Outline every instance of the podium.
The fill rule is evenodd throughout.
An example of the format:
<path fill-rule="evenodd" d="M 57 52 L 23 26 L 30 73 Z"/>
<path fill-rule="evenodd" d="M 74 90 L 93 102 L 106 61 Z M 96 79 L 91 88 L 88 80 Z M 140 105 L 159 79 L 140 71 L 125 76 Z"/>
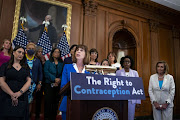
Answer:
<path fill-rule="evenodd" d="M 62 95 L 66 95 L 67 97 L 67 120 L 128 120 L 128 100 L 131 99 L 141 99 L 141 100 L 145 99 L 145 95 L 144 90 L 142 78 L 136 77 L 131 77 L 117 76 L 107 75 L 110 73 L 114 73 L 117 69 L 109 66 L 92 66 L 88 65 L 84 67 L 86 68 L 86 70 L 93 74 L 71 73 L 71 82 L 69 82 L 60 90 L 60 94 Z"/>
<path fill-rule="evenodd" d="M 67 120 L 128 120 L 128 100 L 143 100 L 145 99 L 145 95 L 143 83 L 142 78 L 138 77 L 131 77 L 119 76 L 105 75 L 102 73 L 110 73 L 107 71 L 115 71 L 114 68 L 107 67 L 101 66 L 87 66 L 88 67 L 85 69 L 89 69 L 95 74 L 73 73 L 73 71 L 70 75 L 70 82 L 69 82 L 60 90 L 60 94 L 62 95 L 66 95 L 67 97 Z"/>
<path fill-rule="evenodd" d="M 116 114 L 118 118 L 117 120 L 128 120 L 128 101 L 126 100 L 71 100 L 70 96 L 71 92 L 70 87 L 70 82 L 69 82 L 61 89 L 59 94 L 63 95 L 67 95 L 67 120 L 92 120 L 93 116 L 97 113 L 98 110 L 105 108 L 109 108 L 113 110 Z M 108 119 L 103 119 L 106 120 L 110 120 Z"/>

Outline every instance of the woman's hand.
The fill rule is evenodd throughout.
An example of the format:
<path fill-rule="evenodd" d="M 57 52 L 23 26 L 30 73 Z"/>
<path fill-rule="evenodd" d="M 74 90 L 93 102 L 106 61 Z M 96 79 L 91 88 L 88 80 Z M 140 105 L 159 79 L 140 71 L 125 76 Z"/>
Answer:
<path fill-rule="evenodd" d="M 12 102 L 12 106 L 17 106 L 18 104 L 18 98 L 17 100 L 16 95 L 17 94 L 13 93 L 11 95 Z"/>
<path fill-rule="evenodd" d="M 56 78 L 55 81 L 56 84 L 58 84 L 62 81 L 61 80 L 60 78 Z"/>
<path fill-rule="evenodd" d="M 17 99 L 23 94 L 19 91 L 15 93 L 14 92 L 14 97 Z"/>
<path fill-rule="evenodd" d="M 155 102 L 153 102 L 154 105 L 157 110 L 161 110 L 162 109 L 159 103 Z"/>
<path fill-rule="evenodd" d="M 12 100 L 15 99 L 15 93 L 13 91 L 10 95 Z"/>
<path fill-rule="evenodd" d="M 54 87 L 58 87 L 58 84 L 56 83 L 54 83 Z"/>
<path fill-rule="evenodd" d="M 170 104 L 166 103 L 164 104 L 162 104 L 162 109 L 165 110 L 168 106 Z"/>
<path fill-rule="evenodd" d="M 18 99 L 13 99 L 12 102 L 12 106 L 17 106 L 18 104 Z"/>
<path fill-rule="evenodd" d="M 41 90 L 41 85 L 39 83 L 36 88 L 36 92 Z"/>

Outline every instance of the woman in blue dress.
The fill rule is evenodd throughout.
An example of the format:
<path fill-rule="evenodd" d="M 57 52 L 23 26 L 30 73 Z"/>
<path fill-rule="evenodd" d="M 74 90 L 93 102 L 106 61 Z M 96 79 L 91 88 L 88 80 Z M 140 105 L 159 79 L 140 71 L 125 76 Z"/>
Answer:
<path fill-rule="evenodd" d="M 87 73 L 89 72 L 85 71 L 85 65 L 89 63 L 89 59 L 88 50 L 86 46 L 84 45 L 78 45 L 75 50 L 73 58 L 73 64 L 65 64 L 65 66 L 64 66 L 62 75 L 61 88 L 67 84 L 70 80 L 70 74 L 71 72 L 82 73 Z M 59 109 L 62 113 L 62 119 L 65 120 L 66 120 L 67 103 L 67 96 L 64 96 Z"/>

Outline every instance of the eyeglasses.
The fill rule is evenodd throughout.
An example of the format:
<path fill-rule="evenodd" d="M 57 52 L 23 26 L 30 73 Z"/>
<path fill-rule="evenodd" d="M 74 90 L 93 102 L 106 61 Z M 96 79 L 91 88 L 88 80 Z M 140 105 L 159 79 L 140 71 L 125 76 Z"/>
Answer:
<path fill-rule="evenodd" d="M 96 54 L 97 56 L 97 53 L 95 52 L 91 52 L 91 54 Z"/>

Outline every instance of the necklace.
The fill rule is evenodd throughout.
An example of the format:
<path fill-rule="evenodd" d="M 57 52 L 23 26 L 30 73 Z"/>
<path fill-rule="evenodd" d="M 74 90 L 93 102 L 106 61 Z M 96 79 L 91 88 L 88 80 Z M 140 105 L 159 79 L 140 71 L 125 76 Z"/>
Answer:
<path fill-rule="evenodd" d="M 77 67 L 80 73 L 81 71 L 82 73 L 82 71 L 84 67 L 80 66 L 78 67 L 77 65 Z"/>
<path fill-rule="evenodd" d="M 17 70 L 20 66 L 20 64 L 16 63 L 13 65 Z"/>
<path fill-rule="evenodd" d="M 159 78 L 163 78 L 165 76 L 163 75 L 162 77 L 158 76 Z"/>
<path fill-rule="evenodd" d="M 82 71 L 83 69 L 83 67 L 78 67 L 78 69 Z"/>
<path fill-rule="evenodd" d="M 32 60 L 34 59 L 34 55 L 31 59 L 26 55 L 28 54 L 25 54 L 27 59 L 31 61 Z"/>

